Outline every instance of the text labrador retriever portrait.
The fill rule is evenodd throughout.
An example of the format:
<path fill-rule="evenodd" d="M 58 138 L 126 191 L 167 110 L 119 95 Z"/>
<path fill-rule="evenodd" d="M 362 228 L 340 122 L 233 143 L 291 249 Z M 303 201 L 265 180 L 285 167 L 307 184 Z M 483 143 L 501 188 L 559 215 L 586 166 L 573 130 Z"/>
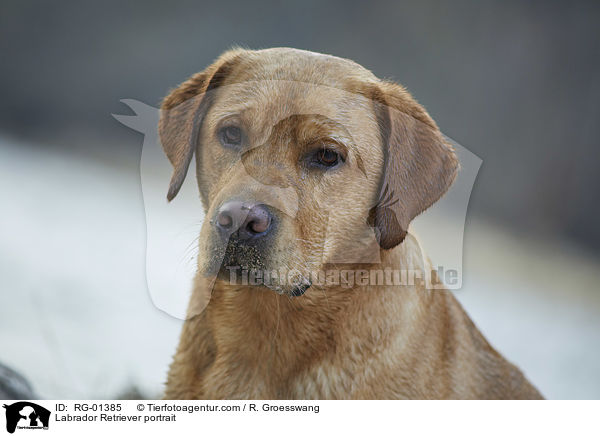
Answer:
<path fill-rule="evenodd" d="M 376 78 L 367 68 L 338 57 L 288 48 L 257 50 L 232 49 L 173 90 L 163 101 L 159 126 L 160 141 L 173 168 L 167 199 L 175 198 L 191 165 L 195 165 L 199 195 L 205 215 L 198 241 L 197 271 L 186 319 L 169 372 L 164 395 L 166 399 L 538 399 L 542 397 L 517 368 L 488 343 L 450 292 L 419 279 L 400 284 L 366 280 L 343 287 L 339 281 L 317 280 L 314 271 L 375 272 L 384 270 L 417 272 L 417 277 L 430 276 L 430 281 L 439 286 L 441 280 L 427 270 L 427 260 L 410 228 L 411 221 L 443 196 L 461 169 L 454 151 L 425 109 L 401 85 Z"/>

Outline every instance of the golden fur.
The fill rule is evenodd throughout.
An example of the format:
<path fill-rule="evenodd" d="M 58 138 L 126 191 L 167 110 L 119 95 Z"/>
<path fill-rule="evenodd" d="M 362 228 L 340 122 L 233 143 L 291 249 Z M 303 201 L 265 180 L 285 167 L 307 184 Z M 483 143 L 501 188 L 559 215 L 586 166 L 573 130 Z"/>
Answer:
<path fill-rule="evenodd" d="M 220 204 L 233 197 L 273 203 L 284 212 L 280 230 L 266 257 L 248 255 L 251 265 L 258 268 L 296 268 L 305 279 L 312 271 L 333 268 L 377 270 L 388 268 L 425 271 L 427 264 L 414 237 L 407 232 L 410 221 L 445 194 L 459 168 L 456 157 L 425 110 L 401 86 L 377 79 L 373 74 L 352 61 L 294 49 L 283 48 L 254 51 L 237 49 L 226 52 L 214 64 L 177 87 L 163 102 L 159 130 L 163 147 L 174 168 L 168 198 L 175 198 L 195 154 L 200 194 L 206 216 L 200 235 L 198 269 L 188 313 L 166 383 L 165 399 L 361 399 L 542 398 L 517 368 L 505 360 L 486 341 L 448 290 L 428 290 L 424 285 L 384 286 L 371 283 L 349 289 L 341 285 L 311 286 L 302 297 L 291 297 L 287 284 L 273 291 L 265 287 L 234 284 L 206 273 L 219 252 L 212 242 L 211 220 Z M 305 152 L 325 137 L 348 156 L 341 169 L 325 173 L 306 170 L 299 164 Z M 229 122 L 243 126 L 252 145 L 239 156 L 219 144 L 215 132 Z"/>

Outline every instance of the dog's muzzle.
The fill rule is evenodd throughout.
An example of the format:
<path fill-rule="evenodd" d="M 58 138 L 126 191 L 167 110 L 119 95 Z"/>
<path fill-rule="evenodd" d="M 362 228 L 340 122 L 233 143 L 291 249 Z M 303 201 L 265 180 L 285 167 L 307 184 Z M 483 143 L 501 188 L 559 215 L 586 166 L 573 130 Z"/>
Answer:
<path fill-rule="evenodd" d="M 269 206 L 263 204 L 237 200 L 229 200 L 220 206 L 211 221 L 217 241 L 214 241 L 224 250 L 221 265 L 212 264 L 218 268 L 218 276 L 224 280 L 232 280 L 232 273 L 259 271 L 263 273 L 272 269 L 270 260 L 279 222 L 278 214 Z M 291 287 L 282 287 L 279 282 L 270 281 L 263 275 L 259 282 L 265 286 L 274 290 L 279 293 L 286 293 L 291 296 L 302 296 L 311 285 L 310 280 L 303 277 Z M 239 277 L 235 277 L 236 282 Z"/>

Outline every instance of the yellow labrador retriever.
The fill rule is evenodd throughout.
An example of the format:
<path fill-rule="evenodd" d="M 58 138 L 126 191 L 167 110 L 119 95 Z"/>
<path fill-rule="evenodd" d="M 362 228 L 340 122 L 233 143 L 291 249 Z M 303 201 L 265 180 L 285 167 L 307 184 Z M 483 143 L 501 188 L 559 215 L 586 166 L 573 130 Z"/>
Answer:
<path fill-rule="evenodd" d="M 176 197 L 195 154 L 198 186 L 206 217 L 199 238 L 198 272 L 181 338 L 167 378 L 166 399 L 537 399 L 542 397 L 517 368 L 508 362 L 490 346 L 449 291 L 436 289 L 440 283 L 434 272 L 426 282 L 428 264 L 408 227 L 411 220 L 438 200 L 452 184 L 459 166 L 452 147 L 445 142 L 434 121 L 402 86 L 378 79 L 369 71 L 347 59 L 287 48 L 254 51 L 237 49 L 226 52 L 204 71 L 190 77 L 163 100 L 159 130 L 162 145 L 174 169 L 167 199 Z"/>

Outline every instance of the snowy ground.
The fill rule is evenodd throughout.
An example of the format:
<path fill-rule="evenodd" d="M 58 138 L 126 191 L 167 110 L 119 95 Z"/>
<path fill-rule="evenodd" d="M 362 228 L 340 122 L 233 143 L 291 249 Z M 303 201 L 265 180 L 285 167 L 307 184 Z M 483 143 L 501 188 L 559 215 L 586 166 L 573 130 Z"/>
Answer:
<path fill-rule="evenodd" d="M 50 398 L 113 398 L 134 384 L 149 396 L 159 395 L 168 364 L 178 339 L 181 322 L 156 308 L 152 303 L 146 286 L 145 269 L 146 234 L 143 203 L 138 174 L 69 155 L 46 151 L 0 140 L 0 197 L 2 204 L 0 237 L 0 360 L 27 375 L 40 395 Z M 471 222 L 465 232 L 465 258 L 464 287 L 455 293 L 492 344 L 521 368 L 548 398 L 600 398 L 600 271 L 599 264 L 573 249 L 551 242 L 533 245 L 482 222 Z"/>

